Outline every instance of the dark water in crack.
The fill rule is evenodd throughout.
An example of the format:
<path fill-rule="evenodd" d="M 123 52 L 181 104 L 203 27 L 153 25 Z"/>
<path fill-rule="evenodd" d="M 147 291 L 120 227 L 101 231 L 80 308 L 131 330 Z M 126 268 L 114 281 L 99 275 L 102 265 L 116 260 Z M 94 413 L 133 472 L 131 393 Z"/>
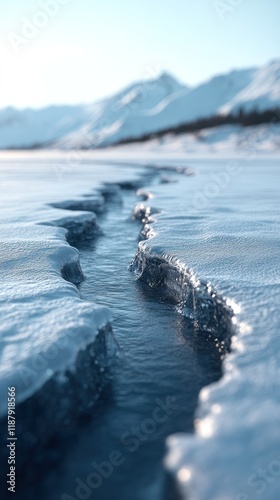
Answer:
<path fill-rule="evenodd" d="M 106 214 L 99 219 L 104 234 L 94 241 L 80 245 L 81 263 L 87 279 L 80 286 L 82 297 L 110 307 L 114 316 L 113 330 L 119 346 L 119 354 L 111 370 L 111 384 L 106 399 L 93 409 L 93 419 L 83 427 L 62 460 L 61 464 L 48 482 L 48 500 L 78 498 L 75 492 L 78 478 L 91 484 L 91 489 L 81 490 L 83 497 L 98 500 L 159 500 L 164 498 L 165 477 L 162 462 L 165 451 L 165 439 L 170 434 L 183 431 L 193 432 L 193 418 L 199 390 L 220 377 L 221 369 L 218 355 L 205 340 L 202 333 L 195 329 L 178 313 L 173 305 L 166 303 L 152 290 L 135 281 L 133 274 L 128 271 L 128 266 L 134 256 L 137 247 L 140 224 L 130 219 L 130 214 L 137 200 L 133 191 L 123 191 L 123 204 L 110 202 Z M 101 466 L 103 475 L 110 477 L 103 478 L 100 473 Z M 113 464 L 108 466 L 110 459 Z"/>

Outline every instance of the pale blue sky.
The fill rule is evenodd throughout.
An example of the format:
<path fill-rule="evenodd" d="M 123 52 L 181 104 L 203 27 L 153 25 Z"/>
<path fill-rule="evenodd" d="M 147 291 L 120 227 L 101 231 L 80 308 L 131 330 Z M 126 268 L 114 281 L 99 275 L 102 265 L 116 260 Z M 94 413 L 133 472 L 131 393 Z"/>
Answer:
<path fill-rule="evenodd" d="M 111 94 L 133 81 L 153 76 L 164 70 L 171 72 L 183 82 L 194 85 L 216 74 L 235 68 L 259 65 L 280 56 L 280 0 L 274 0 L 136 0 L 15 0 L 1 3 L 0 14 L 0 32 L 1 36 L 0 53 L 0 107 L 11 105 L 21 107 L 30 106 L 35 107 L 53 104 L 92 102 L 97 99 Z M 53 2 L 57 5 L 57 13 L 39 15 L 43 5 Z M 35 25 L 35 31 L 26 37 L 26 19 Z M 37 28 L 38 22 L 45 25 Z"/>

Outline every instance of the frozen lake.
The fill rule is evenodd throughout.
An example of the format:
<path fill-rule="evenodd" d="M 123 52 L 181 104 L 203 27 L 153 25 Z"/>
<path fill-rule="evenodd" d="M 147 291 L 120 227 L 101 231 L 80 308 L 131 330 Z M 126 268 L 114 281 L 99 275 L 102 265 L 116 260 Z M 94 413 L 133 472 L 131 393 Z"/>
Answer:
<path fill-rule="evenodd" d="M 91 461 L 100 464 L 116 449 L 125 460 L 98 487 L 91 485 L 92 498 L 111 500 L 117 488 L 122 500 L 162 499 L 166 478 L 162 465 L 165 456 L 165 466 L 175 479 L 184 498 L 210 500 L 265 498 L 275 500 L 280 489 L 279 416 L 279 269 L 279 160 L 274 158 L 212 159 L 185 159 L 133 162 L 97 160 L 89 156 L 71 168 L 64 168 L 60 158 L 37 159 L 30 157 L 0 160 L 1 244 L 0 268 L 2 285 L 1 311 L 1 391 L 15 384 L 23 425 L 28 425 L 28 408 L 40 409 L 44 420 L 36 423 L 40 437 L 39 446 L 60 448 L 59 457 L 48 456 L 49 474 L 43 473 L 46 499 L 53 498 L 53 484 L 59 499 L 66 493 L 75 498 L 76 478 L 86 479 L 92 470 Z M 147 422 L 160 401 L 173 398 L 174 408 L 162 424 Z M 132 453 L 134 429 L 144 422 L 148 426 L 140 447 Z M 55 440 L 58 427 L 64 424 L 70 436 L 76 431 L 72 446 Z M 62 401 L 53 428 L 47 407 Z M 77 360 L 81 351 L 90 355 L 81 362 Z M 99 362 L 99 368 L 91 368 L 91 358 Z M 81 257 L 66 241 L 67 230 L 69 242 L 79 250 Z M 32 438 L 23 445 L 32 451 Z M 1 416 L 5 416 L 5 398 L 1 406 Z M 110 363 L 104 360 L 112 348 Z M 113 335 L 109 330 L 113 315 Z M 61 468 L 55 470 L 58 457 Z M 165 454 L 166 437 L 169 451 Z"/>

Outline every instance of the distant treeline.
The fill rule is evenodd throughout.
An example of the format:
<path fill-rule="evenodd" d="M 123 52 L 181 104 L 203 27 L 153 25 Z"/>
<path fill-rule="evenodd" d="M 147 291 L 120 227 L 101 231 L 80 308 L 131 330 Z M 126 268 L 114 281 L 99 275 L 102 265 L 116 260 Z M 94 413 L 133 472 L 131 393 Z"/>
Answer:
<path fill-rule="evenodd" d="M 137 138 L 129 138 L 118 142 L 118 144 L 126 144 L 134 142 L 144 142 L 155 138 L 159 138 L 167 134 L 180 135 L 178 134 L 197 132 L 207 128 L 211 128 L 223 125 L 240 125 L 244 127 L 258 125 L 266 123 L 280 123 L 280 108 L 274 108 L 264 111 L 253 110 L 249 112 L 245 112 L 241 107 L 237 113 L 232 113 L 225 115 L 214 115 L 207 118 L 200 118 L 194 121 L 181 124 L 181 125 L 164 129 L 154 133 L 146 134 Z"/>

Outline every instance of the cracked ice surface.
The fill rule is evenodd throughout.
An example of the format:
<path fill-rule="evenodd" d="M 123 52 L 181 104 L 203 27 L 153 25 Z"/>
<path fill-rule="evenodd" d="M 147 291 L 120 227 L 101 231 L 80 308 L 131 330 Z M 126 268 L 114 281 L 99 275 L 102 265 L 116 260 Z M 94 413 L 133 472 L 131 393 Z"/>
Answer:
<path fill-rule="evenodd" d="M 0 200 L 1 220 L 0 231 L 1 251 L 0 258 L 1 288 L 0 305 L 1 323 L 0 327 L 1 379 L 0 387 L 3 395 L 9 386 L 16 386 L 18 404 L 39 389 L 56 373 L 74 369 L 77 353 L 93 342 L 98 332 L 111 321 L 111 313 L 107 308 L 82 300 L 74 283 L 79 283 L 83 278 L 77 250 L 69 245 L 65 237 L 71 242 L 83 238 L 93 237 L 100 230 L 93 210 L 103 211 L 105 198 L 117 190 L 110 184 L 126 182 L 128 178 L 133 182 L 139 179 L 139 169 L 119 165 L 115 168 L 110 165 L 82 162 L 70 170 L 63 167 L 63 157 L 37 160 L 31 156 L 18 160 L 17 156 L 0 162 Z M 5 398 L 1 398 L 0 416 L 7 411 Z M 104 187 L 103 182 L 111 183 Z"/>
<path fill-rule="evenodd" d="M 179 273 L 175 273 L 174 261 L 189 267 L 195 288 L 200 289 L 205 278 L 213 297 L 217 292 L 236 313 L 232 319 L 237 334 L 232 339 L 232 353 L 224 360 L 224 375 L 220 381 L 201 391 L 196 418 L 196 431 L 194 435 L 183 434 L 172 436 L 168 439 L 169 452 L 165 464 L 173 473 L 185 498 L 189 500 L 246 500 L 260 498 L 271 500 L 279 499 L 280 483 L 280 446 L 279 423 L 280 409 L 279 386 L 280 374 L 279 309 L 280 305 L 279 258 L 280 217 L 279 204 L 279 160 L 245 158 L 234 163 L 224 160 L 191 161 L 191 166 L 198 174 L 189 178 L 173 175 L 177 182 L 173 184 L 162 184 L 153 189 L 153 199 L 145 203 L 162 209 L 161 213 L 155 216 L 156 222 L 150 224 L 153 238 L 139 243 L 138 260 L 138 272 L 150 276 L 149 269 L 151 263 L 158 261 L 161 266 L 171 267 L 165 278 L 165 286 L 178 296 Z M 185 302 L 180 311 L 187 315 L 194 314 Z M 199 320 L 199 309 L 197 300 L 194 307 Z M 229 175 L 229 165 L 234 166 L 234 175 Z M 172 276 L 177 276 L 176 284 Z"/>

